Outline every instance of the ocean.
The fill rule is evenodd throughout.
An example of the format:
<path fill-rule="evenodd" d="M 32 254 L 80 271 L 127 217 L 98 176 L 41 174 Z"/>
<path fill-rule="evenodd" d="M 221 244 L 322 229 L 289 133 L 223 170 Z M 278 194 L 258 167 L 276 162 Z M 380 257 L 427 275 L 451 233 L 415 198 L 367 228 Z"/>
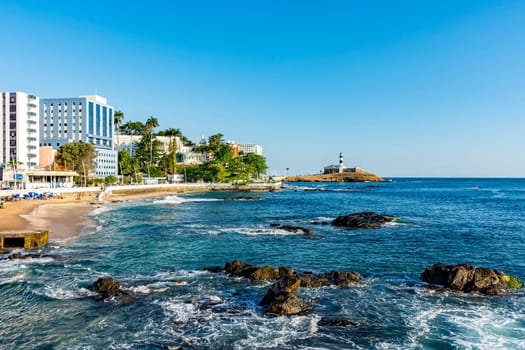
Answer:
<path fill-rule="evenodd" d="M 512 290 L 499 297 L 439 291 L 427 288 L 419 278 L 425 267 L 436 263 L 455 264 L 465 263 L 498 269 L 525 281 L 525 179 L 404 179 L 383 183 L 287 183 L 282 191 L 253 193 L 217 192 L 175 195 L 110 204 L 91 213 L 94 222 L 79 237 L 53 242 L 40 250 L 46 256 L 41 258 L 0 261 L 0 349 L 525 349 L 525 290 Z M 299 295 L 314 305 L 312 313 L 296 316 L 267 316 L 258 304 L 272 283 L 245 280 L 202 270 L 209 266 L 221 266 L 233 260 L 241 260 L 257 266 L 289 266 L 298 271 L 321 273 L 339 270 L 360 272 L 364 278 L 353 287 L 300 288 Z M 394 215 L 398 220 L 381 228 L 351 230 L 325 225 L 338 216 L 365 211 Z M 114 276 L 137 294 L 133 300 L 115 298 L 96 302 L 87 287 L 102 276 Z M 271 226 L 271 224 L 286 224 L 314 229 L 315 240 Z M 346 326 L 328 326 L 320 320 L 350 320 Z M 252 196 L 259 200 L 224 201 L 225 197 Z"/>

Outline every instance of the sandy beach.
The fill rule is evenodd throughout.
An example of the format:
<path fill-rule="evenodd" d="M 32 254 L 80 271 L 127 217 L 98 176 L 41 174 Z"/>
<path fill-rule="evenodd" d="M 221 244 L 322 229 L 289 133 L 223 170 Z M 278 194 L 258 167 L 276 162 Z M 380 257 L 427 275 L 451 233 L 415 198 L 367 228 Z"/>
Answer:
<path fill-rule="evenodd" d="M 77 200 L 69 199 L 33 200 L 24 200 L 13 202 L 7 202 L 0 211 L 0 231 L 44 230 L 49 230 L 49 240 L 60 240 L 76 236 L 80 233 L 82 229 L 90 220 L 87 214 L 96 208 L 87 200 Z"/>
<path fill-rule="evenodd" d="M 55 198 L 47 200 L 23 200 L 5 203 L 4 208 L 0 209 L 0 232 L 11 231 L 36 230 L 49 230 L 49 241 L 65 239 L 79 235 L 85 226 L 92 222 L 88 214 L 99 206 L 116 201 L 136 200 L 147 198 L 161 197 L 176 194 L 195 192 L 208 192 L 214 190 L 220 190 L 224 191 L 244 189 L 259 190 L 279 189 L 281 184 L 255 184 L 247 186 L 233 187 L 229 184 L 179 184 L 173 185 L 120 186 L 111 188 L 110 194 L 105 196 L 103 201 L 97 200 L 97 192 L 83 193 L 63 193 L 63 198 Z"/>

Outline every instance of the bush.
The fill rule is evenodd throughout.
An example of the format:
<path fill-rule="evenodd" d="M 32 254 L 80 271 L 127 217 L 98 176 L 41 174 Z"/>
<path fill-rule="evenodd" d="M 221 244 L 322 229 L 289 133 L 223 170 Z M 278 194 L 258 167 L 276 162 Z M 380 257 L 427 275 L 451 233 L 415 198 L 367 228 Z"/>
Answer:
<path fill-rule="evenodd" d="M 104 182 L 107 184 L 113 184 L 118 182 L 118 178 L 112 175 L 110 175 L 108 176 L 104 179 Z"/>

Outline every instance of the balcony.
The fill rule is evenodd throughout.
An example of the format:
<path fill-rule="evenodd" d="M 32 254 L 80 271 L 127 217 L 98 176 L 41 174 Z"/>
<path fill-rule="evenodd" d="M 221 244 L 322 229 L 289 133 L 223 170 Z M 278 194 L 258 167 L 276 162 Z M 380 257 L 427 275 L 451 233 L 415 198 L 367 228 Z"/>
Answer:
<path fill-rule="evenodd" d="M 36 129 L 28 128 L 27 131 L 29 133 L 36 133 Z"/>
<path fill-rule="evenodd" d="M 37 124 L 36 120 L 33 120 L 31 119 L 27 121 L 28 124 L 35 125 Z"/>
<path fill-rule="evenodd" d="M 27 137 L 27 139 L 30 143 L 31 142 L 37 141 L 37 138 L 35 137 Z"/>
<path fill-rule="evenodd" d="M 27 115 L 30 116 L 35 116 L 36 118 L 37 114 L 34 112 L 28 112 Z"/>
<path fill-rule="evenodd" d="M 32 153 L 28 153 L 27 156 L 29 158 L 36 158 L 37 157 L 36 154 Z"/>
<path fill-rule="evenodd" d="M 37 149 L 37 146 L 32 145 L 28 145 L 27 148 L 29 150 L 33 150 Z"/>
<path fill-rule="evenodd" d="M 28 99 L 32 100 L 36 100 L 36 96 L 32 95 L 28 95 L 28 97 L 27 95 Z"/>
<path fill-rule="evenodd" d="M 29 108 L 35 108 L 38 106 L 36 104 L 32 103 L 28 103 L 27 106 Z"/>

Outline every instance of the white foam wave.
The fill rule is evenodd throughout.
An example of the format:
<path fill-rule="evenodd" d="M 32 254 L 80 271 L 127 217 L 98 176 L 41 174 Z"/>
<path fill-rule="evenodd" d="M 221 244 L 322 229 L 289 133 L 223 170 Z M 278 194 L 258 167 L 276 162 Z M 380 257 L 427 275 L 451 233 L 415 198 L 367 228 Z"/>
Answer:
<path fill-rule="evenodd" d="M 100 215 L 100 214 L 108 212 L 113 210 L 116 208 L 109 206 L 100 206 L 96 208 L 89 213 L 88 216 L 92 217 Z"/>
<path fill-rule="evenodd" d="M 232 231 L 236 232 L 236 233 L 248 236 L 252 236 L 271 235 L 277 236 L 300 235 L 306 235 L 303 233 L 292 232 L 277 228 L 272 229 L 262 228 L 252 228 L 246 227 L 248 228 L 240 228 L 232 229 Z"/>
<path fill-rule="evenodd" d="M 9 284 L 24 280 L 26 276 L 26 274 L 22 273 L 17 273 L 8 277 L 4 276 L 4 277 L 0 279 L 0 285 Z M 3 275 L 3 270 L 2 273 Z"/>
<path fill-rule="evenodd" d="M 79 290 L 69 289 L 59 286 L 54 285 L 45 286 L 42 292 L 36 292 L 36 294 L 43 294 L 47 297 L 52 299 L 61 300 L 69 300 L 76 299 L 80 298 L 84 296 Z"/>
<path fill-rule="evenodd" d="M 318 217 L 317 217 L 313 220 L 316 221 L 332 221 L 336 218 L 335 217 L 331 217 L 322 216 Z"/>
<path fill-rule="evenodd" d="M 162 281 L 150 283 L 148 284 L 132 287 L 129 289 L 138 294 L 147 294 L 162 293 L 167 291 L 171 288 L 177 286 L 186 285 L 191 283 L 193 281 L 187 280 L 175 280 L 171 281 Z"/>
<path fill-rule="evenodd" d="M 525 330 L 522 326 L 523 313 L 514 311 L 494 305 L 480 304 L 477 296 L 462 297 L 462 305 L 449 304 L 445 302 L 433 303 L 427 299 L 432 294 L 431 298 L 452 298 L 456 296 L 440 293 L 427 293 L 418 293 L 420 297 L 423 297 L 422 304 L 418 305 L 414 313 L 408 320 L 408 324 L 411 330 L 409 341 L 412 347 L 416 347 L 420 344 L 442 336 L 445 329 L 449 335 L 446 340 L 453 347 L 468 349 L 525 349 Z"/>
<path fill-rule="evenodd" d="M 154 204 L 180 204 L 188 202 L 206 202 L 219 201 L 219 199 L 213 198 L 192 198 L 182 197 L 175 195 L 169 195 L 171 196 L 167 196 L 162 199 L 156 200 L 153 201 Z"/>

